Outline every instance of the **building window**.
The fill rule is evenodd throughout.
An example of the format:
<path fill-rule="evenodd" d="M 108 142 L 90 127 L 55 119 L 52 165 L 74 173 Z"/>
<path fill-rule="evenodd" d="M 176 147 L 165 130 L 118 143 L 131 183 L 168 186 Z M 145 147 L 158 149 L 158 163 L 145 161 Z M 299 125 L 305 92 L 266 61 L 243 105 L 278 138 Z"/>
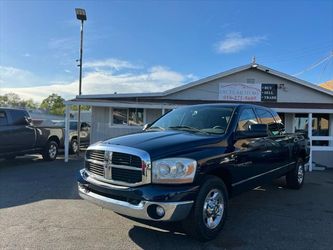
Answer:
<path fill-rule="evenodd" d="M 328 136 L 329 134 L 329 115 L 327 114 L 313 114 L 312 123 L 312 136 Z M 308 129 L 308 114 L 295 114 L 295 132 L 307 133 Z M 316 140 L 312 141 L 312 145 L 326 146 L 328 145 L 328 141 L 317 141 Z"/>
<path fill-rule="evenodd" d="M 138 126 L 142 126 L 143 124 L 143 112 L 144 114 L 143 109 L 131 108 L 113 108 L 112 113 L 112 124 L 115 125 L 119 125 Z"/>
<path fill-rule="evenodd" d="M 251 78 L 249 78 L 245 80 L 247 81 L 245 82 L 250 83 L 255 83 L 255 79 Z"/>

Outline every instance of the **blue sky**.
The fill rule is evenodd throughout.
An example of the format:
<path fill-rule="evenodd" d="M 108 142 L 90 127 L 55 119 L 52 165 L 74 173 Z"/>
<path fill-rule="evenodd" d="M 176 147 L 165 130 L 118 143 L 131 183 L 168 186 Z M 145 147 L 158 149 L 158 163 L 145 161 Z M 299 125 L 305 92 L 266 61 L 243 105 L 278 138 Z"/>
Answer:
<path fill-rule="evenodd" d="M 252 56 L 256 56 L 258 63 L 292 75 L 298 73 L 299 78 L 315 83 L 319 83 L 333 79 L 333 57 L 312 69 L 313 65 L 333 52 L 333 1 L 64 1 L 11 1 L 1 0 L 0 5 L 0 94 L 11 91 L 19 94 L 25 98 L 32 97 L 38 101 L 52 92 L 56 92 L 67 98 L 73 97 L 77 92 L 78 69 L 75 61 L 79 56 L 79 35 L 80 23 L 75 19 L 74 7 L 86 8 L 88 19 L 84 27 L 84 65 L 83 94 L 99 93 L 160 91 L 235 67 L 250 63 Z"/>

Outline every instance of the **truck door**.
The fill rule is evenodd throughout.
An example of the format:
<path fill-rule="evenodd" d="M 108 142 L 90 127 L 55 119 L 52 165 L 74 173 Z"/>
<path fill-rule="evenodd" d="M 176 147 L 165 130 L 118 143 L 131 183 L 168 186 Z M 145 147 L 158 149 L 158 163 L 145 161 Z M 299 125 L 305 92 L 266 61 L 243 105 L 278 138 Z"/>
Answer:
<path fill-rule="evenodd" d="M 31 149 L 35 147 L 36 137 L 35 130 L 33 126 L 27 123 L 25 117 L 30 117 L 28 113 L 24 110 L 11 110 L 9 111 L 11 118 L 11 129 L 9 133 L 10 135 L 10 143 L 13 144 L 15 151 L 19 151 Z"/>
<path fill-rule="evenodd" d="M 289 163 L 290 161 L 290 138 L 285 135 L 280 135 L 278 127 L 274 119 L 272 114 L 267 109 L 256 108 L 256 112 L 259 118 L 261 123 L 267 124 L 268 128 L 269 135 L 266 139 L 267 151 L 267 156 L 269 164 L 266 165 L 267 171 L 279 168 Z"/>
<path fill-rule="evenodd" d="M 13 150 L 13 143 L 11 143 L 9 133 L 10 135 L 10 130 L 11 128 L 8 120 L 8 116 L 5 110 L 0 110 L 0 151 L 1 155 L 3 153 L 12 152 Z"/>
<path fill-rule="evenodd" d="M 238 179 L 233 180 L 234 183 L 242 183 L 251 182 L 251 180 L 255 181 L 256 177 L 265 171 L 265 166 L 267 163 L 265 137 L 261 138 L 244 138 L 235 140 L 234 147 L 233 166 L 232 171 L 234 172 L 233 176 Z M 244 132 L 248 132 L 251 124 L 255 124 L 259 123 L 257 118 L 252 108 L 246 108 L 241 111 L 239 117 L 236 131 Z"/>

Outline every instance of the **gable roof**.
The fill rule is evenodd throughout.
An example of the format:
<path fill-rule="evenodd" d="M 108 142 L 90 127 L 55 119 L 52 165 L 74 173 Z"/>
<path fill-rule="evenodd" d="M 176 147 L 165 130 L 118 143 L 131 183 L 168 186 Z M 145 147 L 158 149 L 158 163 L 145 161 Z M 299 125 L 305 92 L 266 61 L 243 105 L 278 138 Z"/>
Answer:
<path fill-rule="evenodd" d="M 138 93 L 108 94 L 86 95 L 77 96 L 76 98 L 83 98 L 87 99 L 92 98 L 96 99 L 97 98 L 114 98 L 143 97 L 162 97 L 182 91 L 211 81 L 221 78 L 243 71 L 253 68 L 278 77 L 291 81 L 295 83 L 317 91 L 329 95 L 333 97 L 333 92 L 311 83 L 292 76 L 259 64 L 255 63 L 251 63 L 225 71 L 220 73 L 197 80 L 162 92 Z"/>

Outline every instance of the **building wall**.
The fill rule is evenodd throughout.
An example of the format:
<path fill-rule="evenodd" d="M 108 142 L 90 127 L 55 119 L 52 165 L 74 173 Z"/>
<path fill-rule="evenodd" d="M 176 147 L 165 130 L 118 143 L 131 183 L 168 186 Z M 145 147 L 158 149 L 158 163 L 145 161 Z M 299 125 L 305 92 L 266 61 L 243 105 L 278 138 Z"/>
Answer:
<path fill-rule="evenodd" d="M 92 107 L 92 115 L 91 119 L 92 119 L 91 137 L 90 139 L 92 143 L 99 141 L 108 139 L 123 135 L 130 134 L 142 131 L 142 126 L 124 126 L 122 125 L 112 126 L 110 117 L 112 114 L 111 107 Z M 154 121 L 161 116 L 163 110 L 159 109 L 146 109 L 145 114 L 146 112 L 146 122 L 149 123 Z"/>
<path fill-rule="evenodd" d="M 157 119 L 162 115 L 162 110 L 160 109 L 146 109 L 146 123 L 151 123 Z"/>
<path fill-rule="evenodd" d="M 171 94 L 163 98 L 166 99 L 174 99 L 197 100 L 219 100 L 219 84 L 223 82 L 226 83 L 246 83 L 248 79 L 254 79 L 256 83 L 261 83 L 284 84 L 284 89 L 278 89 L 277 102 L 290 102 L 313 103 L 332 103 L 332 97 L 326 94 L 322 93 L 301 85 L 276 76 L 271 75 L 256 69 L 249 69 L 244 71 L 233 74 L 216 80 L 181 91 L 177 93 Z"/>

